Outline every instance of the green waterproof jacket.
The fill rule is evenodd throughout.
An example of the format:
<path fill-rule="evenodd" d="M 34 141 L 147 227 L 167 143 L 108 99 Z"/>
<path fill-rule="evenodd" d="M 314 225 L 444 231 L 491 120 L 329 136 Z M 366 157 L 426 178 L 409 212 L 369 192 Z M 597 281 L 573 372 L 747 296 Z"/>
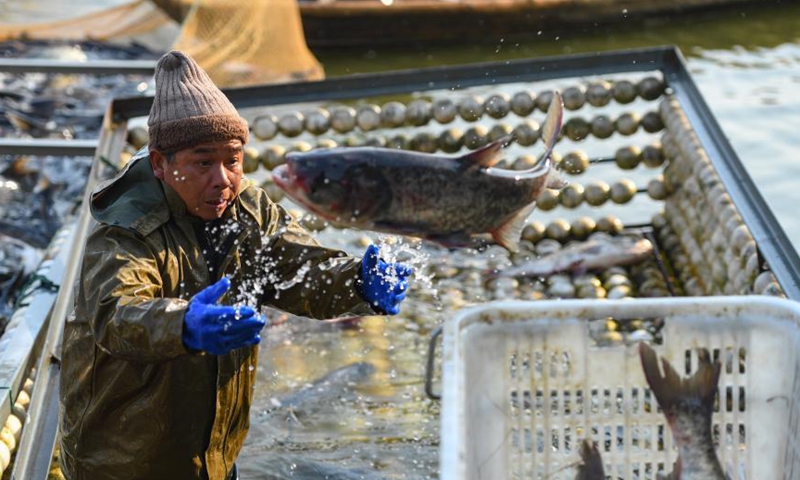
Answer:
<path fill-rule="evenodd" d="M 355 291 L 359 261 L 337 250 L 321 247 L 282 208 L 271 201 L 263 190 L 244 178 L 237 198 L 224 215 L 232 241 L 222 242 L 220 271 L 210 273 L 196 234 L 198 218 L 189 216 L 176 192 L 154 176 L 146 155 L 134 159 L 122 173 L 93 193 L 91 202 L 92 214 L 98 223 L 87 240 L 74 311 L 65 325 L 60 391 L 61 465 L 68 480 L 141 480 L 225 479 L 241 448 L 249 426 L 249 411 L 256 373 L 257 347 L 240 348 L 222 356 L 188 352 L 182 344 L 183 317 L 192 296 L 225 275 L 231 277 L 232 287 L 220 303 L 231 304 L 246 297 L 248 304 L 270 305 L 298 315 L 321 318 L 374 312 Z"/>

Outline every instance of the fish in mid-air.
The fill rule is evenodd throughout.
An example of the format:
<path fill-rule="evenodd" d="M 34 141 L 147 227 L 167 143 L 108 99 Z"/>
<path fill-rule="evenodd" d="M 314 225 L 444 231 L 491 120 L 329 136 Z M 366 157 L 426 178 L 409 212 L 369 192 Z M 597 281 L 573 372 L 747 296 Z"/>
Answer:
<path fill-rule="evenodd" d="M 653 349 L 644 343 L 639 343 L 639 350 L 642 366 L 647 382 L 666 418 L 678 447 L 679 456 L 672 473 L 667 478 L 674 480 L 728 480 L 716 454 L 712 434 L 712 418 L 715 396 L 717 392 L 721 366 L 719 362 L 711 362 L 708 350 L 702 348 L 698 352 L 699 361 L 698 370 L 690 378 L 682 379 L 668 362 L 662 358 L 663 376 L 660 372 L 658 358 Z"/>
<path fill-rule="evenodd" d="M 547 277 L 556 273 L 588 271 L 635 264 L 649 257 L 653 251 L 653 244 L 645 238 L 635 235 L 621 235 L 613 236 L 605 234 L 595 234 L 587 240 L 568 246 L 554 252 L 499 271 L 494 275 L 505 277 Z"/>
<path fill-rule="evenodd" d="M 516 251 L 525 221 L 535 206 L 537 197 L 547 188 L 562 188 L 565 184 L 555 172 L 550 155 L 560 132 L 563 115 L 563 102 L 557 92 L 550 105 L 541 134 L 546 150 L 531 169 L 520 171 L 493 168 L 501 160 L 500 151 L 511 139 L 510 135 L 463 156 L 453 157 L 411 152 L 394 149 L 364 147 L 323 149 L 303 153 L 293 152 L 287 155 L 285 164 L 273 169 L 273 181 L 291 198 L 321 218 L 338 224 L 356 228 L 420 237 L 451 247 L 470 245 L 475 235 L 489 233 L 498 244 L 511 251 Z"/>

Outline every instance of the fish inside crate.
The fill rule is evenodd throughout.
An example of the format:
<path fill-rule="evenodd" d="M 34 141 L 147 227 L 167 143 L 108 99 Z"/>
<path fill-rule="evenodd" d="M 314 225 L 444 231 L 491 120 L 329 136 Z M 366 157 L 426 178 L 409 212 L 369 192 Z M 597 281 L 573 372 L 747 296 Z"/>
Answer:
<path fill-rule="evenodd" d="M 446 480 L 512 479 L 563 480 L 598 478 L 578 475 L 581 443 L 587 439 L 596 443 L 606 479 L 655 479 L 672 472 L 679 453 L 672 432 L 644 374 L 638 345 L 597 346 L 590 337 L 587 318 L 658 318 L 664 321 L 663 345 L 653 347 L 658 356 L 669 362 L 682 378 L 697 372 L 700 347 L 707 349 L 712 362 L 719 363 L 719 378 L 711 416 L 710 434 L 721 468 L 730 479 L 794 479 L 800 472 L 800 459 L 797 441 L 800 389 L 797 376 L 800 360 L 796 354 L 800 345 L 800 304 L 788 300 L 757 296 L 669 298 L 599 302 L 583 300 L 525 302 L 513 301 L 489 303 L 463 311 L 446 324 L 444 336 L 441 435 L 441 479 Z M 683 472 L 697 466 L 684 457 Z M 724 479 L 709 475 L 680 478 Z"/>

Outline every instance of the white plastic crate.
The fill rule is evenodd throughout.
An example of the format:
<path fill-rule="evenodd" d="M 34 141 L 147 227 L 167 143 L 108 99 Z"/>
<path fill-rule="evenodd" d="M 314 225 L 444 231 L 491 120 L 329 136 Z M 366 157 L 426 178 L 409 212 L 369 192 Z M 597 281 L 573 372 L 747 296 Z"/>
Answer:
<path fill-rule="evenodd" d="M 646 383 L 636 345 L 597 347 L 589 335 L 587 319 L 664 318 L 663 345 L 653 347 L 684 377 L 697 368 L 697 347 L 705 347 L 722 362 L 718 404 L 712 419 L 720 461 L 732 479 L 800 479 L 800 459 L 797 442 L 800 407 L 800 304 L 792 301 L 760 296 L 725 296 L 599 301 L 595 300 L 511 301 L 489 303 L 463 311 L 445 325 L 444 333 L 440 463 L 442 480 L 480 479 L 485 480 L 520 479 L 573 480 L 580 441 L 587 437 L 597 440 L 608 479 L 656 479 L 656 472 L 670 472 L 677 455 L 669 428 Z"/>

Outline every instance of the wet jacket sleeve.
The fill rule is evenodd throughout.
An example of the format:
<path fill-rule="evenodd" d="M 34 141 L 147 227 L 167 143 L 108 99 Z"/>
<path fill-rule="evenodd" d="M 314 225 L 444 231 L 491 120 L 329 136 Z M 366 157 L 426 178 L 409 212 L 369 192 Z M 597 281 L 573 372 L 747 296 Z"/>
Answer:
<path fill-rule="evenodd" d="M 159 267 L 159 254 L 152 246 L 132 232 L 122 228 L 100 225 L 87 240 L 82 269 L 82 291 L 79 295 L 76 312 L 81 312 L 90 323 L 96 345 L 110 355 L 141 362 L 157 362 L 188 354 L 182 343 L 183 318 L 188 305 L 187 300 L 172 298 L 162 298 L 162 279 Z"/>
<path fill-rule="evenodd" d="M 361 258 L 354 258 L 339 250 L 323 247 L 280 206 L 268 200 L 261 204 L 266 206 L 265 219 L 266 234 L 271 235 L 267 248 L 269 264 L 266 269 L 268 277 L 265 299 L 267 303 L 291 313 L 318 319 L 332 318 L 350 315 L 375 315 L 375 310 L 355 291 Z"/>

